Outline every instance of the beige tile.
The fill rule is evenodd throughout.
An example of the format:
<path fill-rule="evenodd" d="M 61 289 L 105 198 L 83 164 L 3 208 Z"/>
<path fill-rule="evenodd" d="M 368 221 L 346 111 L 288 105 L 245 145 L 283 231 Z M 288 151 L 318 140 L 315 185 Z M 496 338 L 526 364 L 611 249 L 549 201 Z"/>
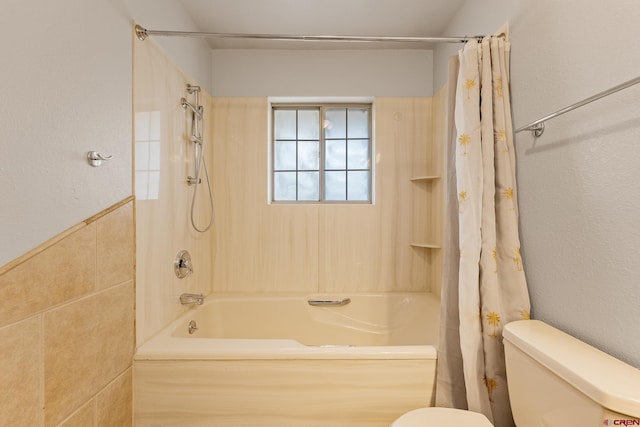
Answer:
<path fill-rule="evenodd" d="M 24 426 L 30 427 L 41 425 L 42 414 L 40 392 L 41 341 L 40 326 L 40 317 L 34 317 L 0 329 L 0 425 L 13 427 Z"/>
<path fill-rule="evenodd" d="M 93 399 L 81 408 L 75 413 L 70 417 L 57 427 L 94 427 L 96 420 L 96 401 L 97 400 Z"/>
<path fill-rule="evenodd" d="M 133 286 L 131 281 L 124 284 L 45 313 L 45 425 L 54 425 L 63 420 L 122 372 L 130 366 L 133 353 Z"/>
<path fill-rule="evenodd" d="M 97 427 L 111 427 L 113 426 L 126 427 L 132 425 L 132 369 L 128 369 L 124 374 L 119 377 L 98 394 L 97 400 L 98 404 L 98 408 Z"/>
<path fill-rule="evenodd" d="M 134 248 L 133 203 L 131 202 L 97 220 L 97 284 L 99 290 L 133 279 L 134 265 Z"/>
<path fill-rule="evenodd" d="M 96 249 L 95 238 L 96 232 L 95 225 L 91 224 L 72 234 L 55 245 L 38 254 L 4 274 L 0 278 L 0 326 L 28 317 L 52 306 L 63 303 L 71 299 L 87 294 L 95 288 L 95 277 Z"/>
<path fill-rule="evenodd" d="M 100 332 L 101 339 L 99 343 L 97 371 L 98 371 L 97 381 L 101 388 L 118 376 L 126 369 L 131 366 L 134 352 L 134 295 L 133 280 L 97 296 L 99 310 L 99 323 L 96 327 Z"/>

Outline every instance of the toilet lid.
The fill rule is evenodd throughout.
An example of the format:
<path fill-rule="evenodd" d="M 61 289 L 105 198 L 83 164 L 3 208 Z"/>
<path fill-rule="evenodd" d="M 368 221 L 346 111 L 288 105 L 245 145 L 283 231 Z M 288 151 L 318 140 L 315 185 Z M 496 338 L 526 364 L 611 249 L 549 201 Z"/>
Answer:
<path fill-rule="evenodd" d="M 414 410 L 404 414 L 393 423 L 390 427 L 410 427 L 445 426 L 468 427 L 493 427 L 489 421 L 483 414 L 462 410 L 447 408 L 428 407 Z"/>

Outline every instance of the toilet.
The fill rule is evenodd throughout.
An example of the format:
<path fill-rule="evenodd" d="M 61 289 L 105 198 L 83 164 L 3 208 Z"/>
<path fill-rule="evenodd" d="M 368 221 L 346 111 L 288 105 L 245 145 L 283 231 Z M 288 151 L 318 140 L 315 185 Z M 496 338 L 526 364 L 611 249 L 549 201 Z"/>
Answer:
<path fill-rule="evenodd" d="M 521 427 L 591 426 L 596 427 L 611 425 L 640 425 L 640 370 L 633 367 L 549 325 L 537 320 L 526 320 L 508 323 L 503 330 L 507 379 L 512 412 L 516 426 Z M 466 427 L 488 427 L 493 426 L 484 415 L 468 411 L 445 408 L 421 408 L 406 413 L 392 423 L 391 427 L 456 426 Z"/>

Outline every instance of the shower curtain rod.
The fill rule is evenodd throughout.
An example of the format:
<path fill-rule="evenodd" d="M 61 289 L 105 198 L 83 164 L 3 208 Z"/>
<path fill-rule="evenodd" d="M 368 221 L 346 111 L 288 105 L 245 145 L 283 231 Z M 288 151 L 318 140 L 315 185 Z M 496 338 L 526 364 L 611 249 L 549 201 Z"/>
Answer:
<path fill-rule="evenodd" d="M 298 35 L 276 34 L 257 34 L 235 33 L 220 33 L 198 32 L 179 31 L 149 30 L 139 25 L 135 25 L 135 31 L 138 38 L 143 41 L 149 36 L 197 37 L 214 37 L 221 38 L 254 39 L 288 41 L 300 41 L 359 42 L 424 42 L 447 43 L 464 43 L 473 39 L 480 40 L 485 36 L 443 37 L 407 37 L 385 36 L 347 36 L 325 35 Z"/>
<path fill-rule="evenodd" d="M 544 133 L 545 127 L 544 123 L 549 120 L 588 104 L 602 98 L 634 85 L 640 83 L 640 76 L 598 93 L 594 95 L 541 118 L 519 128 L 515 130 L 515 134 L 525 130 L 530 130 L 535 137 L 539 137 Z"/>

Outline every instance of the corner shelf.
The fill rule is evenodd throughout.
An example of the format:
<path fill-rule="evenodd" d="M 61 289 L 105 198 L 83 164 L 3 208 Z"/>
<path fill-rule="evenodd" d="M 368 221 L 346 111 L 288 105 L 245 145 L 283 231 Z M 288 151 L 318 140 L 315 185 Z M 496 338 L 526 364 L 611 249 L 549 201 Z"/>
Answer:
<path fill-rule="evenodd" d="M 433 249 L 441 249 L 441 246 L 436 244 L 426 243 L 420 243 L 414 242 L 409 244 L 411 245 L 411 246 L 416 248 Z"/>
<path fill-rule="evenodd" d="M 410 181 L 415 182 L 433 181 L 434 180 L 440 179 L 440 176 L 435 175 L 432 175 L 428 176 L 420 176 L 411 178 Z"/>
<path fill-rule="evenodd" d="M 417 176 L 410 179 L 411 182 L 419 184 L 422 183 L 432 183 L 442 178 L 438 175 L 426 175 L 424 176 Z M 441 245 L 433 243 L 421 242 L 413 242 L 409 244 L 411 247 L 423 249 L 441 249 Z"/>

